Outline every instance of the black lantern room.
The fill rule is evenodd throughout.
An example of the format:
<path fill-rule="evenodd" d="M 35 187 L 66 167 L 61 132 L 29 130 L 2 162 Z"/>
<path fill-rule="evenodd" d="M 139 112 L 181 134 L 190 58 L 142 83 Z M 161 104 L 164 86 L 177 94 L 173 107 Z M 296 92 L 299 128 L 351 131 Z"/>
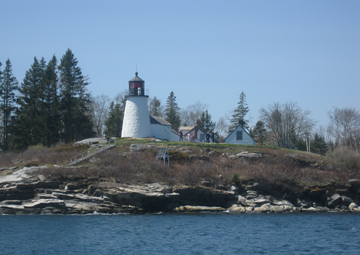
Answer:
<path fill-rule="evenodd" d="M 138 77 L 138 72 L 135 73 L 136 76 L 132 79 L 129 82 L 129 96 L 144 96 L 145 94 L 144 80 Z"/>

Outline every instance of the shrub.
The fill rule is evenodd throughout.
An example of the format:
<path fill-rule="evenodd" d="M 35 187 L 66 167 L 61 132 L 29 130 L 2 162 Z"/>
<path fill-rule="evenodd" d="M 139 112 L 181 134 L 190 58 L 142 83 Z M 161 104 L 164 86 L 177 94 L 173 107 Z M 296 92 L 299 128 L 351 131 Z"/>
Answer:
<path fill-rule="evenodd" d="M 170 160 L 171 162 L 174 161 L 184 161 L 188 159 L 189 157 L 189 155 L 180 151 L 174 151 L 170 150 L 169 153 Z"/>
<path fill-rule="evenodd" d="M 237 186 L 240 186 L 240 179 L 238 174 L 234 174 L 231 180 L 231 182 Z"/>
<path fill-rule="evenodd" d="M 78 146 L 68 147 L 68 150 L 64 145 L 63 149 L 55 148 L 48 148 L 40 145 L 36 146 L 31 146 L 27 149 L 21 152 L 16 153 L 14 152 L 8 152 L 0 153 L 0 167 L 10 167 L 16 165 L 34 166 L 38 165 L 55 164 L 65 164 L 69 162 L 70 158 L 83 151 L 87 149 L 87 145 L 82 145 Z"/>
<path fill-rule="evenodd" d="M 347 171 L 352 172 L 360 170 L 360 157 L 358 153 L 346 147 L 338 147 L 333 150 L 327 152 L 326 157 L 328 162 L 334 169 L 343 171 Z"/>
<path fill-rule="evenodd" d="M 0 152 L 0 167 L 10 167 L 14 165 L 14 161 L 16 160 L 18 154 L 17 154 L 13 152 Z"/>
<path fill-rule="evenodd" d="M 320 168 L 310 163 L 319 159 L 319 155 L 307 154 L 281 149 L 273 149 L 266 147 L 248 147 L 267 155 L 261 158 L 253 159 L 232 159 L 225 156 L 229 149 L 238 148 L 234 146 L 214 146 L 219 153 L 212 155 L 210 162 L 199 160 L 188 160 L 189 155 L 180 151 L 170 150 L 170 167 L 161 160 L 156 160 L 155 156 L 158 151 L 154 148 L 136 153 L 128 153 L 130 144 L 123 145 L 95 156 L 95 160 L 90 163 L 86 161 L 81 165 L 89 165 L 88 167 L 76 168 L 70 168 L 66 167 L 60 168 L 55 167 L 42 170 L 44 175 L 63 180 L 71 178 L 82 178 L 95 177 L 100 181 L 108 181 L 120 183 L 146 183 L 157 182 L 175 185 L 201 185 L 201 180 L 212 180 L 218 184 L 230 186 L 231 184 L 239 186 L 244 185 L 249 181 L 274 185 L 281 183 L 292 185 L 298 183 L 302 185 L 319 184 L 324 184 L 332 181 L 345 183 L 350 178 L 360 178 L 360 171 L 350 172 L 360 169 L 359 157 L 352 151 L 338 149 L 328 154 L 327 162 L 332 164 L 333 169 L 325 169 L 326 163 Z M 64 145 L 59 148 L 47 148 L 36 146 L 17 154 L 5 152 L 0 154 L 0 167 L 5 166 L 32 164 L 44 165 L 49 164 L 66 164 L 70 158 L 83 151 L 87 147 Z M 303 161 L 310 162 L 309 164 L 299 164 Z M 200 155 L 206 155 L 204 151 L 200 150 Z M 335 169 L 352 170 L 350 171 L 340 171 Z M 194 147 L 192 154 L 197 155 Z"/>

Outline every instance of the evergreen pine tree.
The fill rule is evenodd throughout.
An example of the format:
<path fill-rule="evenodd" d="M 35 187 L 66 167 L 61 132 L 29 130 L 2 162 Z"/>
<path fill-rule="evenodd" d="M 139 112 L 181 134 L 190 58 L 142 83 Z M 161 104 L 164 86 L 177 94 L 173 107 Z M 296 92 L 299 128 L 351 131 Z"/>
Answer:
<path fill-rule="evenodd" d="M 293 138 L 293 142 L 292 140 L 290 140 L 292 144 L 287 145 L 288 149 L 289 148 L 295 149 L 296 148 L 298 150 L 303 151 L 307 151 L 307 149 L 306 140 L 302 138 L 291 137 Z M 295 145 L 295 148 L 294 147 Z"/>
<path fill-rule="evenodd" d="M 109 116 L 105 123 L 105 128 L 106 128 L 105 132 L 106 136 L 110 137 L 113 136 L 117 137 L 121 137 L 122 128 L 124 113 L 124 104 L 122 105 L 118 104 L 114 104 L 114 102 L 111 102 L 109 114 Z"/>
<path fill-rule="evenodd" d="M 312 141 L 310 149 L 312 150 L 310 151 L 318 154 L 325 155 L 328 149 L 328 146 L 323 135 L 316 133 L 315 133 L 313 141 Z"/>
<path fill-rule="evenodd" d="M 246 114 L 249 112 L 249 109 L 246 102 L 246 96 L 244 92 L 241 92 L 240 97 L 237 108 L 234 111 L 232 115 L 232 117 L 230 121 L 229 134 L 231 133 L 240 125 L 242 128 L 247 129 L 249 128 L 248 124 L 248 120 L 245 119 Z"/>
<path fill-rule="evenodd" d="M 209 111 L 207 110 L 204 112 L 203 112 L 200 118 L 202 126 L 203 129 L 207 132 L 213 131 L 215 129 L 216 123 L 212 121 L 211 115 L 207 112 Z"/>
<path fill-rule="evenodd" d="M 257 142 L 258 142 L 262 145 L 264 144 L 266 136 L 266 131 L 265 126 L 263 122 L 264 121 L 258 121 L 256 124 L 255 128 L 252 130 L 253 136 L 253 137 L 255 136 L 259 137 L 257 138 Z"/>
<path fill-rule="evenodd" d="M 42 107 L 44 119 L 44 127 L 43 132 L 42 143 L 48 147 L 57 143 L 60 139 L 60 133 L 61 127 L 59 107 L 60 107 L 59 103 L 58 86 L 58 78 L 56 69 L 57 67 L 57 59 L 54 55 L 46 67 L 42 82 L 43 84 L 43 103 Z"/>
<path fill-rule="evenodd" d="M 155 97 L 150 101 L 149 106 L 149 111 L 150 115 L 155 116 L 162 116 L 162 109 L 161 102 Z"/>
<path fill-rule="evenodd" d="M 3 150 L 9 150 L 11 146 L 11 141 L 13 129 L 13 121 L 14 117 L 13 115 L 15 108 L 16 110 L 15 103 L 16 101 L 15 92 L 18 88 L 18 81 L 14 76 L 12 72 L 12 66 L 9 58 L 6 62 L 5 68 L 2 74 L 0 85 L 0 110 L 2 114 L 1 132 L 2 146 Z"/>
<path fill-rule="evenodd" d="M 43 90 L 42 82 L 44 74 L 45 64 L 44 58 L 39 62 L 35 56 L 32 67 L 26 72 L 24 80 L 19 89 L 20 95 L 18 99 L 19 107 L 17 111 L 17 117 L 15 123 L 15 144 L 18 149 L 23 149 L 31 145 L 37 144 L 41 142 L 43 134 L 44 125 L 43 121 L 44 113 L 42 110 Z"/>
<path fill-rule="evenodd" d="M 94 136 L 91 120 L 87 114 L 88 110 L 86 105 L 89 101 L 89 94 L 86 93 L 86 87 L 88 84 L 86 77 L 83 76 L 77 60 L 71 50 L 69 48 L 61 59 L 61 62 L 58 68 L 59 69 L 60 85 L 60 103 L 62 119 L 62 122 L 64 126 L 62 137 L 65 142 L 70 142 Z"/>
<path fill-rule="evenodd" d="M 180 108 L 179 108 L 177 103 L 176 102 L 176 96 L 175 96 L 173 91 L 172 91 L 167 99 L 165 113 L 165 120 L 169 122 L 174 130 L 178 130 L 178 129 L 180 125 L 180 116 L 179 112 Z"/>

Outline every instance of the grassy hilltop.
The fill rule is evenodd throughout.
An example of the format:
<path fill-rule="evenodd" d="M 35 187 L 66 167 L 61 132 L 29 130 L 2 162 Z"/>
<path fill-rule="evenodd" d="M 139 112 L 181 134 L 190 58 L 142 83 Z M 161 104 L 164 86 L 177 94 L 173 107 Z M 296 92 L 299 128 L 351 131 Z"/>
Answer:
<path fill-rule="evenodd" d="M 116 183 L 126 183 L 130 184 L 158 182 L 171 185 L 179 185 L 198 186 L 208 182 L 215 187 L 226 187 L 243 184 L 249 182 L 257 182 L 273 186 L 280 184 L 289 188 L 323 185 L 330 183 L 347 183 L 349 179 L 359 178 L 360 161 L 358 156 L 350 157 L 347 151 L 338 151 L 325 157 L 320 155 L 299 151 L 267 146 L 245 146 L 226 144 L 210 144 L 179 142 L 157 142 L 146 139 L 130 139 L 122 138 L 117 140 L 117 146 L 73 167 L 66 166 L 70 158 L 89 149 L 88 145 L 71 146 L 73 144 L 61 145 L 51 148 L 46 148 L 39 146 L 31 147 L 23 152 L 17 153 L 9 152 L 0 154 L 0 167 L 27 166 L 37 166 L 44 165 L 49 166 L 40 173 L 51 179 L 67 180 L 89 178 Z M 160 160 L 155 160 L 155 156 L 159 147 L 167 147 L 170 155 L 170 168 Z M 137 152 L 130 152 L 130 144 L 143 144 L 141 150 Z M 0 171 L 0 175 L 9 174 L 12 170 Z M 251 158 L 246 156 L 256 152 L 257 157 Z"/>

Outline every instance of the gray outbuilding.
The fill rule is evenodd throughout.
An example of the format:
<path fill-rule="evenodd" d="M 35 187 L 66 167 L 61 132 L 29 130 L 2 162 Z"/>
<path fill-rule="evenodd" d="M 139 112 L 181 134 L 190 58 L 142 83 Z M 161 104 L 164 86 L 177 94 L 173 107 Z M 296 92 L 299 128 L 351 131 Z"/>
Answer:
<path fill-rule="evenodd" d="M 240 126 L 239 126 L 225 139 L 225 143 L 237 144 L 246 145 L 256 145 L 256 144 L 255 140 L 251 137 L 245 129 Z"/>

